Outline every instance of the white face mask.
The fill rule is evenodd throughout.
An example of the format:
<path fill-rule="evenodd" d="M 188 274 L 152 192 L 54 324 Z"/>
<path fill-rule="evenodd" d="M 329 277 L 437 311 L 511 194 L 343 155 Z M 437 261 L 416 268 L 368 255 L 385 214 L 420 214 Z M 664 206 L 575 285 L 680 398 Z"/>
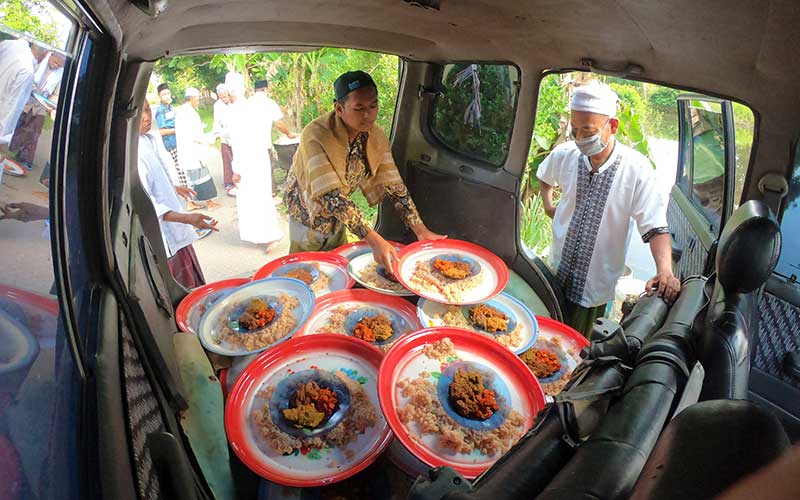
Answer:
<path fill-rule="evenodd" d="M 602 133 L 608 125 L 610 121 L 610 118 L 598 133 L 583 139 L 575 139 L 576 146 L 582 154 L 591 157 L 600 153 L 607 147 L 608 143 L 603 143 L 602 138 Z"/>

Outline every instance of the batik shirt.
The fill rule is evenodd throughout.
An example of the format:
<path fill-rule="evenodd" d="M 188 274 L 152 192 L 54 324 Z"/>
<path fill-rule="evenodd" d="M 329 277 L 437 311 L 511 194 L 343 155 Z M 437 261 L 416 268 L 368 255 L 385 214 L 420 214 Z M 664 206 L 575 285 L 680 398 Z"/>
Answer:
<path fill-rule="evenodd" d="M 659 192 L 653 167 L 647 158 L 628 147 L 617 143 L 608 159 L 593 174 L 590 160 L 580 153 L 572 140 L 555 148 L 539 167 L 536 177 L 549 185 L 561 187 L 562 195 L 554 214 L 552 227 L 553 239 L 549 259 L 549 263 L 570 302 L 586 307 L 601 305 L 613 299 L 616 283 L 623 271 L 633 221 L 645 243 L 655 235 L 668 232 L 666 214 L 667 196 Z"/>
<path fill-rule="evenodd" d="M 344 226 L 362 240 L 372 228 L 363 219 L 357 206 L 349 197 L 370 174 L 367 162 L 366 148 L 368 137 L 367 133 L 363 132 L 358 134 L 350 145 L 347 157 L 345 181 L 346 193 L 341 189 L 334 189 L 322 195 L 319 199 L 319 208 L 312 222 L 307 208 L 303 205 L 299 184 L 291 174 L 288 183 L 289 187 L 285 199 L 290 216 L 314 230 L 324 234 L 331 234 L 337 232 Z M 405 185 L 401 183 L 386 185 L 384 195 L 390 198 L 393 206 L 408 227 L 421 223 L 421 218 Z"/>

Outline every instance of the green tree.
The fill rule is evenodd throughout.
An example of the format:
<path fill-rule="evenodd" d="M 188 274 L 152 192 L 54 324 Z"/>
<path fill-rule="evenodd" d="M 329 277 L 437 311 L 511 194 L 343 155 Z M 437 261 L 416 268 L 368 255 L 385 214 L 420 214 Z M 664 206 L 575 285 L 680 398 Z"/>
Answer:
<path fill-rule="evenodd" d="M 24 33 L 53 46 L 58 46 L 56 22 L 40 14 L 53 8 L 47 0 L 4 0 L 0 5 L 0 22 L 5 25 L 17 31 Z"/>

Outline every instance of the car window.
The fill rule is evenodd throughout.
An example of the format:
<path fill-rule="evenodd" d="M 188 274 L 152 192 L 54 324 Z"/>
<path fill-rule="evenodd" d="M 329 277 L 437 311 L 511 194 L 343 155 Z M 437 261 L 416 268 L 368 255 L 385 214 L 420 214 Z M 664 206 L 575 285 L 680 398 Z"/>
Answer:
<path fill-rule="evenodd" d="M 781 218 L 782 246 L 780 259 L 776 268 L 776 272 L 787 278 L 797 279 L 800 274 L 800 143 L 798 143 L 795 153 L 792 175 L 789 181 L 789 191 L 784 203 Z"/>
<path fill-rule="evenodd" d="M 725 143 L 721 103 L 694 100 L 689 102 L 689 124 L 691 128 L 692 152 L 692 199 L 700 206 L 707 217 L 715 226 L 719 225 L 724 204 Z"/>
<path fill-rule="evenodd" d="M 75 26 L 70 18 L 44 0 L 10 0 L 0 5 L 0 105 L 0 240 L 0 436 L 0 498 L 76 498 L 78 435 L 78 419 L 81 403 L 76 368 L 69 350 L 55 286 L 50 226 L 51 150 L 53 146 L 55 124 L 60 120 L 63 80 L 72 60 L 67 48 Z"/>
<path fill-rule="evenodd" d="M 444 65 L 441 73 L 440 84 L 442 92 L 435 98 L 430 126 L 435 137 L 448 148 L 467 157 L 496 166 L 502 166 L 506 159 L 514 120 L 518 90 L 518 70 L 512 65 L 460 63 Z"/>

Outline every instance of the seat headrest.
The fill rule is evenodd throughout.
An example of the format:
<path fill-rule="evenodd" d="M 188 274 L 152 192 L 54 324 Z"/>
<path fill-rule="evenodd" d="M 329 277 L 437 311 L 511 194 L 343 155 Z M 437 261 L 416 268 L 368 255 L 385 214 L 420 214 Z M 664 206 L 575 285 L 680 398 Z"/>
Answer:
<path fill-rule="evenodd" d="M 765 284 L 777 264 L 781 248 L 781 235 L 779 225 L 766 204 L 758 200 L 750 200 L 743 204 L 735 211 L 727 222 L 720 237 L 716 257 L 717 279 L 725 291 L 733 293 L 750 293 Z"/>

